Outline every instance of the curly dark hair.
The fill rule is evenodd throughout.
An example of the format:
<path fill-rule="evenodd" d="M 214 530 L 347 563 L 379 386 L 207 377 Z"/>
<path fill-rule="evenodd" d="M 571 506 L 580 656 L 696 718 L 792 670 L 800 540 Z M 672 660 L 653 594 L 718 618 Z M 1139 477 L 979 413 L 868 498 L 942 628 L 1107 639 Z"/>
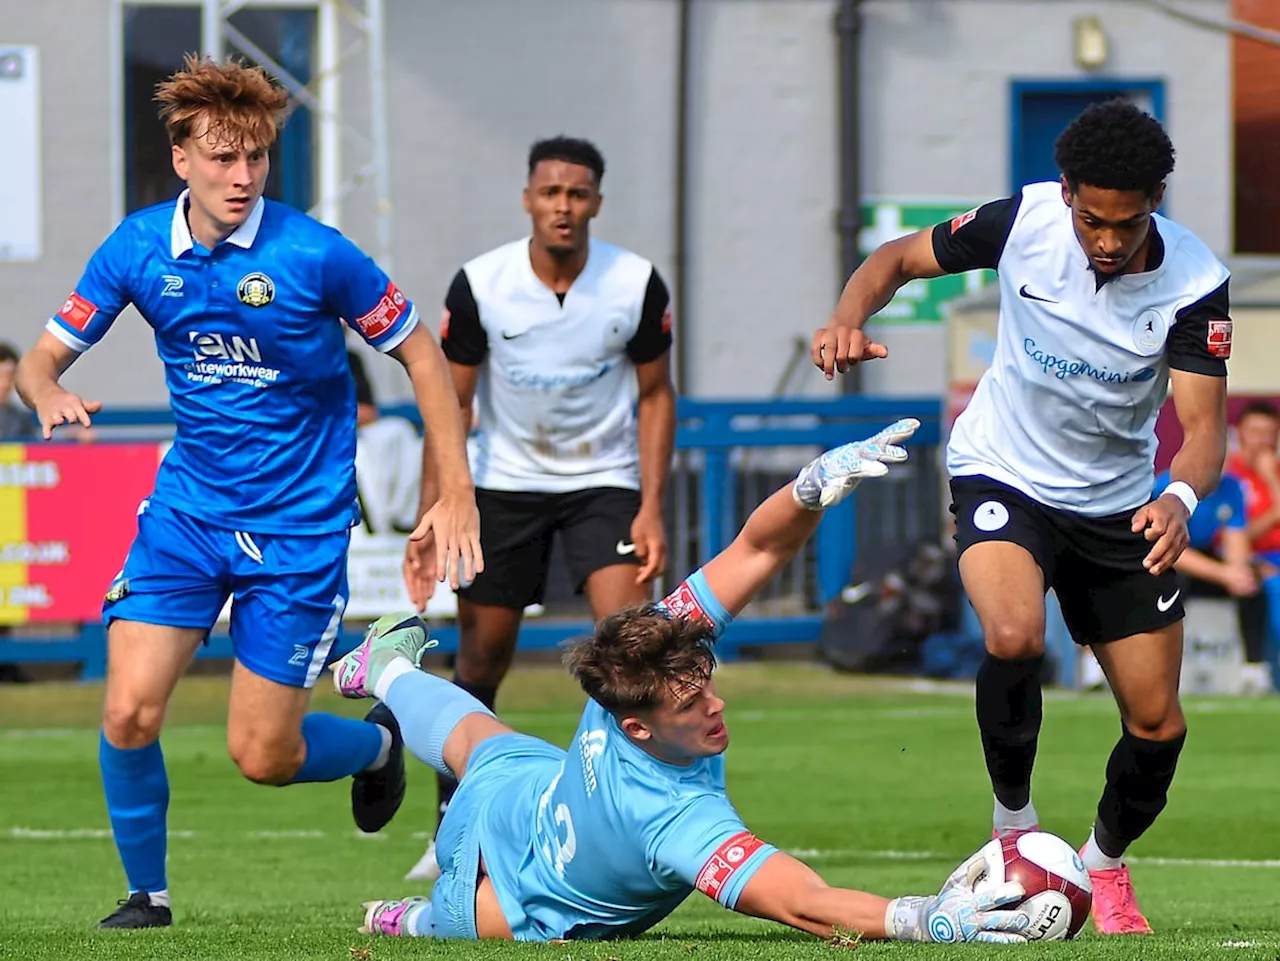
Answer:
<path fill-rule="evenodd" d="M 1103 189 L 1124 190 L 1140 190 L 1152 198 L 1174 167 L 1175 150 L 1159 121 L 1129 101 L 1118 98 L 1089 106 L 1063 132 L 1055 141 L 1055 160 L 1073 193 L 1083 184 Z"/>
<path fill-rule="evenodd" d="M 563 662 L 588 695 L 615 716 L 656 707 L 665 692 L 680 693 L 682 689 L 700 686 L 709 678 L 716 663 L 711 646 L 713 627 L 702 620 L 674 617 L 655 604 L 627 607 L 602 619 L 593 634 L 568 643 Z"/>
<path fill-rule="evenodd" d="M 539 162 L 546 160 L 558 160 L 573 164 L 587 167 L 594 172 L 597 187 L 602 180 L 605 169 L 605 163 L 602 153 L 593 143 L 584 139 L 573 138 L 562 135 L 538 141 L 532 145 L 528 158 L 528 173 L 532 175 Z"/>

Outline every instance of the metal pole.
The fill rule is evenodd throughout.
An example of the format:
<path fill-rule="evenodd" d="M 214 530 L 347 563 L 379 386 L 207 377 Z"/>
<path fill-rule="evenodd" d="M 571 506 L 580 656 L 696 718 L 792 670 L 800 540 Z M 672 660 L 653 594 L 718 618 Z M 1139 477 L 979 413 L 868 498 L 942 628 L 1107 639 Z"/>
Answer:
<path fill-rule="evenodd" d="M 205 55 L 216 61 L 220 61 L 224 58 L 223 25 L 223 19 L 221 7 L 221 0 L 202 0 L 202 47 Z"/>
<path fill-rule="evenodd" d="M 677 46 L 675 175 L 674 180 L 674 292 L 678 307 L 674 368 L 675 387 L 678 394 L 685 395 L 689 388 L 688 360 L 693 332 L 690 321 L 692 296 L 688 284 L 689 215 L 688 204 L 690 113 L 689 109 L 691 64 L 690 43 L 692 0 L 679 0 Z"/>
<path fill-rule="evenodd" d="M 389 169 L 388 165 L 389 143 L 386 111 L 384 19 L 384 0 L 368 0 L 366 13 L 368 39 L 371 127 L 374 154 L 373 158 L 377 239 L 376 258 L 383 270 L 393 276 L 392 243 L 392 213 Z"/>
<path fill-rule="evenodd" d="M 318 120 L 319 167 L 318 218 L 330 227 L 339 228 L 341 208 L 341 124 L 339 118 L 341 89 L 340 80 L 340 20 L 337 0 L 321 0 L 318 12 L 318 51 L 319 67 L 318 90 L 319 112 Z"/>
<path fill-rule="evenodd" d="M 838 91 L 840 152 L 841 206 L 839 218 L 841 269 L 840 289 L 860 264 L 859 237 L 862 227 L 862 196 L 860 158 L 861 139 L 860 118 L 860 47 L 861 19 L 860 0 L 841 0 L 836 19 L 836 26 L 839 42 L 839 87 Z M 862 393 L 861 365 L 854 365 L 839 381 L 843 393 Z"/>

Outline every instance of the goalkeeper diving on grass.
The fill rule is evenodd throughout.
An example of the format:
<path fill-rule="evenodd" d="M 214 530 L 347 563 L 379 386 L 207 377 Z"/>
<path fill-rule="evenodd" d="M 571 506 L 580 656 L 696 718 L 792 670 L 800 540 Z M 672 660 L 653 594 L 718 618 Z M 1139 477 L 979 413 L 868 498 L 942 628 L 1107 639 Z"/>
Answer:
<path fill-rule="evenodd" d="M 902 445 L 920 424 L 907 418 L 871 437 L 824 453 L 755 509 L 734 542 L 659 603 L 626 609 L 600 621 L 592 635 L 568 645 L 564 661 L 589 698 L 568 750 L 511 730 L 466 691 L 417 667 L 430 642 L 423 622 L 412 614 L 390 615 L 373 624 L 361 645 L 333 666 L 335 686 L 346 697 L 377 697 L 394 715 L 407 748 L 425 763 L 461 782 L 436 839 L 442 873 L 430 896 L 367 902 L 362 932 L 389 935 L 463 939 L 492 938 L 537 941 L 634 936 L 656 925 L 696 889 L 736 912 L 774 920 L 823 937 L 843 930 L 871 939 L 1016 943 L 1025 939 L 1027 918 L 1009 909 L 1024 893 L 1016 883 L 978 894 L 973 887 L 987 866 L 976 854 L 955 870 L 937 895 L 889 898 L 829 886 L 811 868 L 750 833 L 726 796 L 724 752 L 730 740 L 714 678 L 714 641 L 761 588 L 792 559 L 816 529 L 824 509 L 842 501 L 866 478 L 877 477 L 908 456 Z"/>

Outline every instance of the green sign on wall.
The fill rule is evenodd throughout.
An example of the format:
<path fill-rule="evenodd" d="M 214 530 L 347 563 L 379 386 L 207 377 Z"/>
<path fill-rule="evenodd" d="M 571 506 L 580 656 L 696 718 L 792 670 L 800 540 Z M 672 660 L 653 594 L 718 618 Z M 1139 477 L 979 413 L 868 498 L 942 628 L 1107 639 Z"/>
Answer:
<path fill-rule="evenodd" d="M 921 201 L 872 198 L 864 201 L 862 211 L 863 225 L 859 239 L 860 253 L 865 257 L 886 242 L 957 216 L 981 202 L 925 200 Z M 871 323 L 937 323 L 943 320 L 942 305 L 948 301 L 980 289 L 994 281 L 995 272 L 984 270 L 926 280 L 912 281 L 901 289 L 890 303 L 872 319 Z"/>

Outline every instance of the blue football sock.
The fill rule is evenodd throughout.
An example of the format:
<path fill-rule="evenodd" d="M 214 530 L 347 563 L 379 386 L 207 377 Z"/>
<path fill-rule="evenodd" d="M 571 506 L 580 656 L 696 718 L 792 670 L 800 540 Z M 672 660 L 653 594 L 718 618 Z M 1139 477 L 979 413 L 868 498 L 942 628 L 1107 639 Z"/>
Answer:
<path fill-rule="evenodd" d="M 123 749 L 112 746 L 101 732 L 99 759 L 104 792 L 115 843 L 125 871 L 130 891 L 158 892 L 166 890 L 167 812 L 169 789 L 162 751 L 158 741 L 137 749 Z"/>
<path fill-rule="evenodd" d="M 335 781 L 363 771 L 375 762 L 382 750 L 384 728 L 368 721 L 350 719 L 322 713 L 309 713 L 302 720 L 302 734 L 307 749 L 303 764 L 288 783 L 320 782 Z"/>
<path fill-rule="evenodd" d="M 476 698 L 447 680 L 412 668 L 397 677 L 389 684 L 384 701 L 396 717 L 406 747 L 417 757 L 440 773 L 452 774 L 443 758 L 444 744 L 458 723 L 466 716 L 477 713 L 493 716 L 492 712 Z"/>

